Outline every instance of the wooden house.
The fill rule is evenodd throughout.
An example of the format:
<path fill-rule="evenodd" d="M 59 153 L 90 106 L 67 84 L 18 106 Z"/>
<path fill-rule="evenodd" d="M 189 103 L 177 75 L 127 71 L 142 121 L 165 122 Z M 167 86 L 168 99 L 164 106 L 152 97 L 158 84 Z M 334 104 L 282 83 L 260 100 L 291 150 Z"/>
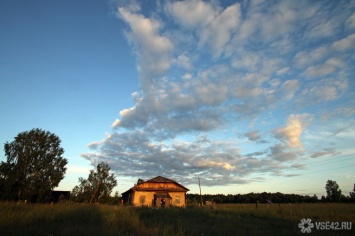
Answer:
<path fill-rule="evenodd" d="M 124 203 L 129 204 L 135 206 L 163 207 L 175 206 L 182 207 L 186 207 L 186 192 L 190 190 L 175 181 L 161 176 L 158 176 L 154 178 L 147 181 L 134 186 L 127 191 L 121 194 L 124 202 Z"/>

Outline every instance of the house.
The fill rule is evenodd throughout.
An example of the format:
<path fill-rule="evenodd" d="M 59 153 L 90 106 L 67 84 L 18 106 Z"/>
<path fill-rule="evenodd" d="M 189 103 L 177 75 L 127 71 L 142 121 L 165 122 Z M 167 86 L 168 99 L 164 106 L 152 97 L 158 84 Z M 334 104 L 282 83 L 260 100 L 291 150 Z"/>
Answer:
<path fill-rule="evenodd" d="M 158 176 L 154 178 L 147 181 L 134 186 L 122 194 L 123 202 L 135 206 L 163 207 L 175 206 L 182 207 L 186 207 L 186 192 L 190 190 L 175 181 L 161 176 Z"/>

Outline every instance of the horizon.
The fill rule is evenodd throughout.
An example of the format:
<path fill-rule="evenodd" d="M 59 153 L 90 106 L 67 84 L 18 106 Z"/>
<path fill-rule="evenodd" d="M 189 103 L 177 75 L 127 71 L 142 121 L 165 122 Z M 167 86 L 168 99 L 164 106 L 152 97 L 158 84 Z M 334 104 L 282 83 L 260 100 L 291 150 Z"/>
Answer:
<path fill-rule="evenodd" d="M 107 162 L 117 177 L 118 186 L 112 191 L 125 192 L 140 178 L 146 180 L 160 175 L 178 182 L 190 189 L 191 193 L 198 193 L 198 177 L 206 194 L 244 194 L 254 192 L 275 192 L 323 196 L 327 179 L 335 180 L 346 197 L 352 191 L 355 180 L 355 99 L 355 1 L 209 1 L 116 1 L 88 2 L 84 4 L 74 1 L 49 2 L 3 1 L 0 8 L 0 29 L 2 36 L 0 47 L 0 120 L 0 143 L 11 142 L 17 134 L 37 127 L 55 134 L 61 139 L 68 165 L 65 177 L 56 189 L 70 191 L 77 185 L 79 177 L 87 178 L 90 170 L 102 161 Z M 0 161 L 7 161 L 3 149 L 0 153 Z"/>

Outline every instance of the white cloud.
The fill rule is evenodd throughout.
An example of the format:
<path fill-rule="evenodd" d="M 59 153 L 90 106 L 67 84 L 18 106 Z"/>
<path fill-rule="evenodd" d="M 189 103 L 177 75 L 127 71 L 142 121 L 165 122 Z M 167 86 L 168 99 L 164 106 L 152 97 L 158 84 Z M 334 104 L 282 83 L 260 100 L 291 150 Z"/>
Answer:
<path fill-rule="evenodd" d="M 269 39 L 277 37 L 280 35 L 284 35 L 291 31 L 295 26 L 295 22 L 299 16 L 294 8 L 295 7 L 290 7 L 286 2 L 282 1 L 283 2 L 280 2 L 278 6 L 274 8 L 271 12 L 272 13 L 265 16 L 267 17 L 263 19 L 262 18 L 260 24 L 261 22 L 260 28 L 261 32 L 260 36 L 263 37 L 269 38 Z"/>
<path fill-rule="evenodd" d="M 128 26 L 125 33 L 137 57 L 137 66 L 139 70 L 139 90 L 131 94 L 134 104 L 131 108 L 121 108 L 119 116 L 112 124 L 114 131 L 103 140 L 88 145 L 95 151 L 82 155 L 93 162 L 99 160 L 111 161 L 112 169 L 121 175 L 148 178 L 161 174 L 176 179 L 193 179 L 199 176 L 205 176 L 209 185 L 236 183 L 249 183 L 251 174 L 268 173 L 285 176 L 288 169 L 300 169 L 305 166 L 294 164 L 311 145 L 303 140 L 306 128 L 312 129 L 320 120 L 325 126 L 335 117 L 354 116 L 349 91 L 352 72 L 354 40 L 350 30 L 352 17 L 338 15 L 339 7 L 322 7 L 327 3 L 310 1 L 248 2 L 235 3 L 225 7 L 215 1 L 192 0 L 188 1 L 160 2 L 159 11 L 138 6 L 119 8 L 119 16 Z M 321 119 L 320 109 L 330 104 L 338 108 L 324 115 L 329 119 Z M 334 27 L 346 24 L 341 34 L 330 34 Z M 286 123 L 282 120 L 284 116 L 288 117 Z M 337 41 L 343 35 L 348 35 Z"/>
<path fill-rule="evenodd" d="M 234 58 L 232 62 L 232 66 L 237 69 L 242 69 L 247 70 L 251 72 L 255 72 L 260 70 L 262 63 L 262 55 L 256 53 L 250 52 L 240 51 L 239 53 L 240 57 L 238 57 Z"/>
<path fill-rule="evenodd" d="M 241 12 L 239 4 L 235 4 L 230 6 L 223 11 L 204 28 L 201 33 L 200 44 L 206 44 L 211 46 L 214 57 L 219 57 L 224 50 L 225 45 L 230 41 L 233 32 L 236 32 L 239 26 L 240 22 Z"/>
<path fill-rule="evenodd" d="M 191 1 L 178 1 L 173 3 L 167 4 L 167 10 L 169 14 L 171 14 L 178 24 L 180 24 L 185 27 L 189 28 L 193 28 L 200 27 L 208 23 L 215 17 L 216 11 L 213 6 L 203 1 L 199 0 L 193 0 Z"/>
<path fill-rule="evenodd" d="M 298 66 L 304 66 L 311 65 L 317 63 L 323 59 L 327 54 L 328 51 L 329 53 L 329 49 L 325 46 L 321 46 L 311 51 L 303 51 L 299 52 L 295 55 L 294 60 Z"/>
<path fill-rule="evenodd" d="M 96 141 L 92 142 L 91 141 L 88 145 L 88 147 L 93 148 L 97 148 L 100 143 Z"/>
<path fill-rule="evenodd" d="M 286 74 L 289 70 L 290 72 L 290 68 L 286 67 L 285 68 L 279 69 L 276 73 L 277 75 L 281 75 Z"/>
<path fill-rule="evenodd" d="M 317 97 L 322 100 L 325 101 L 333 100 L 337 98 L 338 94 L 338 91 L 336 87 L 331 85 L 323 85 L 319 87 L 314 91 L 316 96 Z"/>
<path fill-rule="evenodd" d="M 353 29 L 354 27 L 355 29 L 355 13 L 354 13 L 347 19 L 346 24 L 348 27 Z"/>
<path fill-rule="evenodd" d="M 282 89 L 284 96 L 285 99 L 292 99 L 294 97 L 300 86 L 300 85 L 299 81 L 295 80 L 286 80 L 282 85 Z"/>
<path fill-rule="evenodd" d="M 116 120 L 112 123 L 111 127 L 113 128 L 117 128 L 120 124 L 120 120 L 118 119 L 114 119 Z"/>
<path fill-rule="evenodd" d="M 226 100 L 228 95 L 228 88 L 226 84 L 215 83 L 207 80 L 201 80 L 196 87 L 196 93 L 199 99 L 202 104 L 210 104 L 208 105 L 218 104 Z"/>
<path fill-rule="evenodd" d="M 167 3 L 166 10 L 167 14 L 171 14 L 174 19 L 180 26 L 184 28 L 183 30 L 193 30 L 197 41 L 200 48 L 209 48 L 209 50 L 215 58 L 219 57 L 223 52 L 227 43 L 231 40 L 232 36 L 237 30 L 241 20 L 240 21 L 241 15 L 240 4 L 235 4 L 228 7 L 224 10 L 210 3 L 198 0 L 191 1 L 180 1 L 168 4 Z"/>
<path fill-rule="evenodd" d="M 133 13 L 126 9 L 121 6 L 118 10 L 120 15 L 124 21 L 128 23 L 131 29 L 131 30 L 127 35 L 128 39 L 132 42 L 136 49 L 139 62 L 139 66 L 141 69 L 143 74 L 152 75 L 160 74 L 166 71 L 170 67 L 171 61 L 169 53 L 174 49 L 173 45 L 170 39 L 165 36 L 160 35 L 159 31 L 161 27 L 161 23 L 156 20 L 147 18 L 142 15 L 137 13 Z"/>
<path fill-rule="evenodd" d="M 286 126 L 282 128 L 275 130 L 275 136 L 283 142 L 287 144 L 289 148 L 303 148 L 303 146 L 300 138 L 301 138 L 302 133 L 307 126 L 313 118 L 312 115 L 308 114 L 293 114 L 288 117 L 288 118 Z M 280 150 L 279 146 L 276 150 Z"/>
<path fill-rule="evenodd" d="M 320 64 L 322 65 L 317 65 L 309 67 L 307 69 L 305 72 L 306 75 L 310 77 L 323 77 L 330 74 L 334 72 L 335 68 L 333 65 L 329 64 Z"/>
<path fill-rule="evenodd" d="M 193 68 L 193 67 L 192 63 L 190 59 L 186 54 L 186 53 L 179 55 L 177 58 L 175 63 L 179 66 L 185 69 L 186 70 L 192 70 Z"/>
<path fill-rule="evenodd" d="M 332 44 L 332 47 L 336 50 L 341 51 L 345 51 L 350 50 L 355 48 L 355 34 L 352 34 L 340 40 L 336 41 Z"/>
<path fill-rule="evenodd" d="M 208 161 L 202 161 L 198 163 L 197 166 L 205 167 L 209 168 L 207 167 L 213 167 L 222 168 L 226 170 L 230 170 L 235 169 L 235 167 L 230 165 L 229 163 L 225 162 Z"/>
<path fill-rule="evenodd" d="M 317 22 L 318 24 L 311 26 L 308 32 L 308 33 L 307 37 L 316 38 L 328 37 L 332 36 L 339 26 L 338 21 L 337 21 L 333 19 L 325 21 L 323 18 L 323 22 Z"/>
<path fill-rule="evenodd" d="M 347 65 L 346 64 L 342 59 L 334 57 L 331 58 L 326 61 L 326 64 L 331 65 L 338 68 L 343 68 Z"/>
<path fill-rule="evenodd" d="M 142 126 L 146 124 L 148 120 L 148 112 L 141 103 L 138 103 L 137 105 L 128 109 L 124 109 L 120 112 L 121 120 L 116 119 L 114 123 L 112 125 L 113 128 L 117 128 L 120 126 L 128 128 L 130 127 L 132 128 L 136 126 Z"/>

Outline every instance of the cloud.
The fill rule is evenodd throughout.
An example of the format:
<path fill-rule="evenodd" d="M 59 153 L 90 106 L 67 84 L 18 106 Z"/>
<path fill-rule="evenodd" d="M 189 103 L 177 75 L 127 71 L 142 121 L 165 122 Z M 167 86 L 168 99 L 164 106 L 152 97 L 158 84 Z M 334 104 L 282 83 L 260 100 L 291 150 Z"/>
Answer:
<path fill-rule="evenodd" d="M 298 156 L 299 155 L 299 151 L 295 150 L 292 150 L 290 151 L 287 146 L 279 144 L 270 147 L 270 157 L 275 160 L 281 162 L 291 161 L 295 160 Z"/>
<path fill-rule="evenodd" d="M 196 165 L 199 166 L 206 167 L 210 167 L 214 168 L 212 167 L 222 168 L 226 170 L 230 170 L 235 169 L 235 167 L 230 165 L 229 163 L 225 162 L 208 161 L 201 161 Z"/>
<path fill-rule="evenodd" d="M 332 44 L 332 48 L 333 48 L 338 51 L 345 51 L 350 50 L 355 48 L 355 34 L 352 34 L 340 40 L 336 41 Z"/>
<path fill-rule="evenodd" d="M 349 28 L 355 28 L 355 13 L 354 13 L 347 19 L 346 24 Z"/>
<path fill-rule="evenodd" d="M 355 121 L 352 122 L 344 127 L 342 127 L 338 129 L 334 132 L 333 132 L 331 136 L 334 136 L 340 133 L 348 130 L 354 126 L 355 125 Z M 351 109 L 354 110 L 351 112 L 354 112 L 355 109 Z"/>
<path fill-rule="evenodd" d="M 140 14 L 131 11 L 123 7 L 118 8 L 119 14 L 126 23 L 130 26 L 131 30 L 130 32 L 126 34 L 128 38 L 133 44 L 136 50 L 137 55 L 139 62 L 139 68 L 144 75 L 147 74 L 148 76 L 153 75 L 161 74 L 166 71 L 170 67 L 171 61 L 169 54 L 173 49 L 173 45 L 170 39 L 165 36 L 161 35 L 159 31 L 161 27 L 161 23 L 156 20 L 147 18 Z"/>
<path fill-rule="evenodd" d="M 189 29 L 193 29 L 199 27 L 203 25 L 208 24 L 208 22 L 212 21 L 216 14 L 216 11 L 213 6 L 203 1 L 199 0 L 193 0 L 191 1 L 180 1 L 172 3 L 167 4 L 166 9 L 172 16 L 177 23 Z"/>
<path fill-rule="evenodd" d="M 325 127 L 334 120 L 344 117 L 348 119 L 354 115 L 350 80 L 353 73 L 353 55 L 354 35 L 352 31 L 353 16 L 350 12 L 338 13 L 343 9 L 333 2 L 295 1 L 270 2 L 266 1 L 245 1 L 229 4 L 212 1 L 193 0 L 162 2 L 148 9 L 137 1 L 132 4 L 122 3 L 118 9 L 118 17 L 126 26 L 124 32 L 137 60 L 137 67 L 139 74 L 139 90 L 132 93 L 133 107 L 119 107 L 118 117 L 113 117 L 112 132 L 101 141 L 88 144 L 92 151 L 81 155 L 93 163 L 99 160 L 109 161 L 112 169 L 122 176 L 149 178 L 160 174 L 191 183 L 203 175 L 207 185 L 246 183 L 254 181 L 253 175 L 266 174 L 285 176 L 294 176 L 298 173 L 287 173 L 290 169 L 296 171 L 307 167 L 297 162 L 312 145 L 306 132 L 321 124 Z M 325 149 L 312 154 L 320 155 Z"/>
<path fill-rule="evenodd" d="M 193 68 L 193 66 L 191 60 L 186 54 L 187 53 L 182 53 L 184 54 L 179 55 L 177 58 L 175 63 L 179 66 L 187 70 L 192 70 Z"/>
<path fill-rule="evenodd" d="M 301 140 L 300 140 L 302 133 L 307 126 L 313 118 L 312 115 L 308 114 L 293 114 L 288 117 L 288 118 L 286 126 L 275 130 L 275 137 L 277 138 L 284 143 L 289 147 L 294 148 L 303 148 L 303 146 Z M 275 147 L 274 148 L 274 152 L 281 153 L 282 151 L 280 147 L 282 146 L 277 146 Z"/>
<path fill-rule="evenodd" d="M 326 148 L 321 151 L 315 152 L 311 154 L 312 159 L 313 158 L 316 158 L 326 156 L 332 156 L 338 153 L 334 148 Z"/>
<path fill-rule="evenodd" d="M 98 158 L 110 163 L 111 169 L 123 176 L 138 176 L 142 178 L 148 178 L 158 174 L 169 176 L 176 179 L 180 179 L 183 177 L 196 179 L 199 176 L 204 176 L 207 180 L 206 185 L 217 185 L 222 182 L 216 181 L 213 176 L 219 175 L 220 181 L 226 180 L 232 183 L 241 182 L 248 182 L 248 176 L 253 172 L 274 173 L 281 174 L 284 167 L 278 164 L 279 160 L 275 161 L 268 158 L 255 158 L 250 155 L 244 156 L 240 155 L 240 149 L 236 147 L 233 140 L 211 140 L 205 136 L 201 136 L 189 142 L 180 140 L 175 140 L 169 144 L 162 142 L 154 142 L 147 136 L 150 134 L 143 131 L 134 131 L 136 132 L 118 133 L 114 133 L 96 147 L 95 145 L 96 152 L 85 153 L 81 156 L 95 163 Z"/>
<path fill-rule="evenodd" d="M 120 125 L 120 121 L 121 120 L 117 119 L 112 123 L 111 127 L 114 128 L 118 127 Z"/>
<path fill-rule="evenodd" d="M 241 15 L 240 4 L 235 4 L 228 7 L 213 19 L 202 31 L 200 39 L 200 44 L 206 44 L 210 46 L 213 52 L 214 57 L 219 57 L 224 50 L 226 44 L 230 41 L 233 34 L 238 29 L 240 22 Z"/>
<path fill-rule="evenodd" d="M 247 138 L 251 141 L 255 141 L 260 140 L 260 136 L 258 132 L 259 131 L 253 131 L 249 132 L 245 134 Z"/>
<path fill-rule="evenodd" d="M 286 80 L 282 85 L 282 89 L 281 87 L 285 99 L 292 99 L 294 97 L 300 86 L 300 84 L 298 80 Z"/>
<path fill-rule="evenodd" d="M 334 73 L 335 67 L 333 66 L 328 64 L 324 64 L 322 65 L 312 66 L 308 68 L 307 68 L 306 72 L 305 72 L 307 76 L 312 77 L 323 77 L 332 73 L 333 71 Z"/>
<path fill-rule="evenodd" d="M 237 30 L 241 20 L 241 13 L 240 4 L 237 3 L 229 6 L 224 10 L 217 6 L 210 3 L 198 0 L 191 1 L 181 1 L 167 4 L 166 9 L 167 13 L 171 15 L 177 24 L 184 28 L 184 30 L 193 30 L 195 36 L 198 42 L 199 48 L 208 48 L 217 59 L 223 52 L 227 43 L 230 41 L 233 35 Z"/>
<path fill-rule="evenodd" d="M 309 51 L 303 51 L 297 52 L 293 59 L 297 65 L 303 67 L 311 64 L 318 63 L 323 59 L 324 59 L 329 51 L 328 47 L 326 46 L 321 46 Z"/>
<path fill-rule="evenodd" d="M 294 163 L 296 164 L 292 164 L 291 167 L 297 169 L 305 169 L 306 167 L 306 165 L 304 164 Z"/>

